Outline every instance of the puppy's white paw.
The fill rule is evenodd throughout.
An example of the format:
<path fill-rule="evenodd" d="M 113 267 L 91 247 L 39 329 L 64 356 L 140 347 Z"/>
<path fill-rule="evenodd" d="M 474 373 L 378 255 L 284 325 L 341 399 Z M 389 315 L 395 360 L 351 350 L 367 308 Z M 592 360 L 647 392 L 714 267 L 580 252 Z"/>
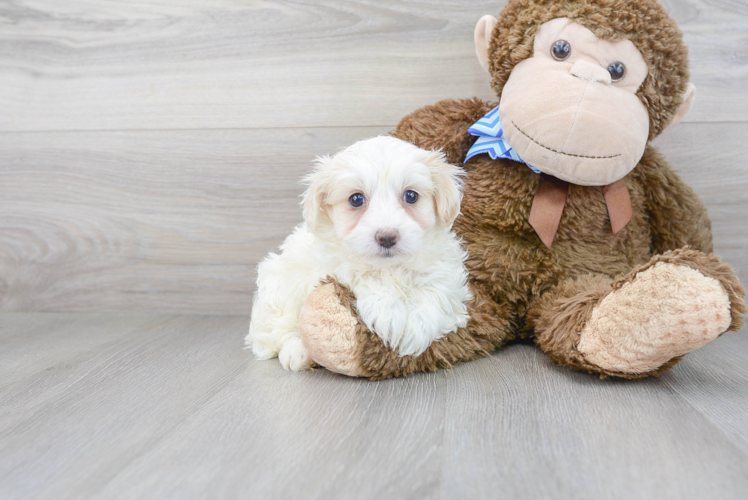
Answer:
<path fill-rule="evenodd" d="M 272 344 L 273 343 L 267 341 L 267 336 L 254 336 L 252 331 L 245 338 L 245 349 L 251 349 L 251 350 L 257 360 L 267 360 L 276 357 L 277 353 Z"/>
<path fill-rule="evenodd" d="M 404 334 L 401 343 L 399 353 L 400 356 L 410 355 L 415 356 L 422 354 L 430 345 L 435 340 L 445 335 L 440 330 L 442 324 L 447 322 L 442 317 L 441 311 L 435 308 L 421 307 L 411 307 L 408 311 L 407 320 Z"/>
<path fill-rule="evenodd" d="M 394 297 L 386 296 L 369 295 L 357 300 L 356 308 L 362 320 L 370 330 L 379 336 L 387 346 L 393 349 L 399 347 L 404 333 L 407 315 L 406 305 Z"/>
<path fill-rule="evenodd" d="M 295 337 L 284 342 L 283 346 L 278 354 L 278 359 L 285 370 L 298 371 L 310 369 L 313 364 L 313 362 L 302 343 L 301 338 Z"/>

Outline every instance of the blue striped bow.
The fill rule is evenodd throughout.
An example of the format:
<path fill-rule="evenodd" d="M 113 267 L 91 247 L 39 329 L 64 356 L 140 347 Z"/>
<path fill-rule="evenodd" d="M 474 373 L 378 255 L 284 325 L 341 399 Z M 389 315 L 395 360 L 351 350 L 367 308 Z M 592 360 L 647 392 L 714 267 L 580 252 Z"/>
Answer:
<path fill-rule="evenodd" d="M 476 155 L 485 153 L 489 154 L 492 159 L 503 158 L 511 159 L 518 162 L 524 163 L 536 173 L 542 173 L 538 169 L 524 162 L 508 143 L 504 137 L 503 130 L 500 122 L 499 109 L 499 105 L 491 111 L 468 129 L 468 134 L 479 137 L 478 138 L 466 155 L 465 162 Z"/>

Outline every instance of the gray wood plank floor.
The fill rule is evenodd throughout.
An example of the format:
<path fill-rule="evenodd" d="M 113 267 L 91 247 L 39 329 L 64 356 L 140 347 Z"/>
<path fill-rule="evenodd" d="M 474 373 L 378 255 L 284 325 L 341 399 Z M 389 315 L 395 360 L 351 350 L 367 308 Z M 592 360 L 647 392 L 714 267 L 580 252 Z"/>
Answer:
<path fill-rule="evenodd" d="M 733 332 L 691 355 L 666 376 L 642 381 L 603 380 L 553 365 L 543 353 L 531 346 L 515 344 L 487 358 L 446 371 L 381 382 L 352 379 L 320 370 L 302 373 L 284 372 L 276 360 L 257 362 L 240 346 L 248 321 L 247 316 L 196 316 L 7 313 L 0 319 L 0 499 L 165 498 L 415 498 L 744 499 L 748 482 L 748 337 Z"/>

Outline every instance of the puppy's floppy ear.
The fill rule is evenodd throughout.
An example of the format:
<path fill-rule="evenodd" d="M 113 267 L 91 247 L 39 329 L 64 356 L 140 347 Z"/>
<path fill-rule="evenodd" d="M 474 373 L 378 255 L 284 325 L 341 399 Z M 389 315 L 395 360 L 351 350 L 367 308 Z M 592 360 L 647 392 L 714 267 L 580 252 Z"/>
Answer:
<path fill-rule="evenodd" d="M 454 221 L 460 213 L 460 206 L 462 198 L 462 193 L 464 170 L 449 163 L 442 151 L 432 151 L 427 154 L 423 161 L 430 171 L 435 190 L 433 194 L 437 218 L 447 227 L 451 227 Z"/>
<path fill-rule="evenodd" d="M 305 177 L 303 182 L 309 186 L 303 194 L 302 202 L 303 216 L 309 230 L 313 232 L 318 229 L 323 225 L 331 222 L 325 206 L 325 198 L 327 193 L 329 182 L 328 168 L 332 162 L 331 158 L 325 156 L 319 157 L 314 161 L 314 168 L 312 172 Z"/>

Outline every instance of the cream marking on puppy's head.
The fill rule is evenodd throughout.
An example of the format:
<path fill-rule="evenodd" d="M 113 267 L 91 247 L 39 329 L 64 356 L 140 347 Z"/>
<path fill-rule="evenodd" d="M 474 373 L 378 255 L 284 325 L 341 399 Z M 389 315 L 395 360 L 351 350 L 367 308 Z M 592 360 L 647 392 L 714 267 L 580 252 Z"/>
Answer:
<path fill-rule="evenodd" d="M 418 250 L 429 231 L 449 229 L 459 213 L 463 171 L 447 162 L 443 153 L 423 150 L 407 142 L 387 136 L 381 136 L 357 142 L 332 157 L 320 157 L 315 162 L 313 171 L 305 180 L 309 186 L 303 196 L 304 218 L 310 230 L 320 237 L 335 237 L 357 254 L 368 259 L 385 259 L 412 254 Z"/>

